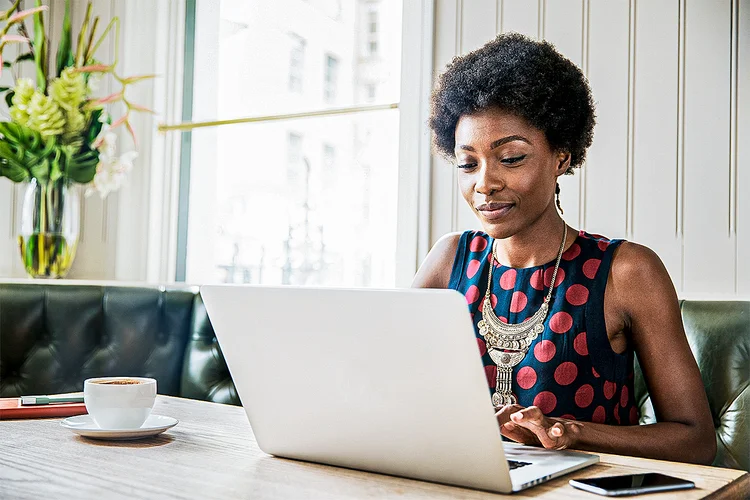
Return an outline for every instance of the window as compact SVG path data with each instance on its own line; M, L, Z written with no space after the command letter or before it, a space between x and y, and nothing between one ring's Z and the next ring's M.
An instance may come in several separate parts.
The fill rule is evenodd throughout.
M373 84L366 84L365 87L365 100L368 102L374 102L376 98L377 85Z
M303 88L304 65L306 42L305 40L297 35L292 33L290 36L292 44L291 43L289 73L289 91L297 93L301 93Z
M330 55L326 55L325 69L324 98L325 102L330 103L334 102L336 99L336 91L338 67L338 60L334 57Z
M331 171L335 166L336 154L335 147L329 144L323 144L323 166L326 171Z
M287 182L291 185L295 185L299 180L302 167L303 158L302 153L302 136L291 131L288 135L287 148Z
M395 285L399 187L399 109L304 116L330 107L355 109L363 104L368 82L378 82L378 99L399 103L401 55L401 2L394 1L377 16L377 31L394 42L380 48L377 64L362 58L362 36L368 32L367 2L342 2L342 16L336 23L320 9L305 9L303 13L291 12L284 2L269 0L197 0L194 61L203 61L192 88L193 121L260 117L260 121L194 129L182 155L190 155L188 208L179 214L186 220L185 280L192 283L233 282L237 283L388 287ZM223 21L247 25L242 37L220 38L214 28Z
M378 32L379 28L378 23L378 15L377 4L371 3L367 5L366 28L366 52L369 57L378 56Z

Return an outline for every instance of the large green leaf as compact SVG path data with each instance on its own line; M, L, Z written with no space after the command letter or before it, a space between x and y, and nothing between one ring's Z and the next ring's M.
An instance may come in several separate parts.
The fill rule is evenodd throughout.
M91 113L91 117L89 123L88 133L85 143L90 144L94 142L98 136L104 124L99 121L99 120L103 112L103 108L94 109Z
M6 177L13 182L23 182L29 179L29 174L27 170L21 166L20 166L6 162L3 158L0 158L0 177Z
M42 92L46 92L47 84L47 70L48 66L47 49L47 41L45 33L44 19L41 11L34 14L34 34L33 43L36 71L37 86ZM35 7L41 7L41 0L35 0Z
M58 46L57 61L57 75L60 76L64 68L74 65L74 56L72 50L72 39L70 13L70 0L65 0L65 10L63 22L63 28L60 42Z

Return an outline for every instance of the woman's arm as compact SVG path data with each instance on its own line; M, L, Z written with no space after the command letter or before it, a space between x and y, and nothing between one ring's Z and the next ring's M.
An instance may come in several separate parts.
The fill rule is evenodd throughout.
M609 302L619 315L637 354L655 411L658 423L638 426L615 426L585 422L574 422L545 417L538 408L508 407L497 413L502 432L510 438L524 442L533 440L549 448L573 447L581 449L677 461L710 464L716 453L715 433L705 391L698 368L685 336L677 296L668 273L656 254L646 247L626 242L617 251L613 260L605 296L605 304Z
M449 233L440 238L431 249L416 274L412 284L412 288L448 288L449 283L456 252L461 233Z

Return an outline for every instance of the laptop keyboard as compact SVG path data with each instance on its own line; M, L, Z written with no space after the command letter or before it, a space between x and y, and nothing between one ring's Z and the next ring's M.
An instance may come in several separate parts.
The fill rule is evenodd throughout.
M511 470L517 469L531 464L531 463L519 461L509 460L507 460L510 471Z

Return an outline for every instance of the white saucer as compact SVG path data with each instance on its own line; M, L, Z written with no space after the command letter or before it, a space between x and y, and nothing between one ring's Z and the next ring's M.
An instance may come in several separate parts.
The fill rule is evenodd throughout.
M178 420L171 417L156 415L150 415L145 422L140 428L132 429L103 429L98 426L89 414L65 418L61 423L62 426L69 429L75 433L88 438L114 440L129 440L138 439L155 436L177 425Z

